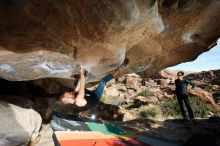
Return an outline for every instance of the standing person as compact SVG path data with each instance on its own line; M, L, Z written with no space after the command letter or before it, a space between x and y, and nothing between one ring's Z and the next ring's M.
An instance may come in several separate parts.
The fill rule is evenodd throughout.
M194 114L190 105L190 104L188 96L188 92L187 90L188 84L191 84L193 89L195 86L195 84L186 78L184 76L184 72L180 71L177 74L177 78L175 81L176 90L175 88L176 95L180 108L183 118L183 120L187 120L187 118L183 103L184 102L188 112L190 119L191 122L193 122L194 116Z

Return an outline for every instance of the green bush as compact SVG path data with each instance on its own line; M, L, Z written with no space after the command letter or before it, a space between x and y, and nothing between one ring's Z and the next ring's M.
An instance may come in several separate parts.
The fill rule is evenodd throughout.
M206 103L199 98L197 97L190 97L190 104L194 113L195 117L203 118L207 117L209 111L210 112L211 112L215 114L215 115L219 115L220 113L219 109L217 108L215 108L211 105ZM170 100L162 101L162 102L158 104L161 108L162 114L166 116L172 116L176 118L179 117L181 117L181 114L178 103L176 99L168 99ZM186 107L185 109L188 114ZM183 106L185 107L185 105Z
M161 111L159 106L155 105L157 106L149 107L144 107L144 106L139 109L139 114L140 118L154 118L159 115L161 115Z
M179 106L176 100L172 99L168 99L170 100L161 101L163 102L159 103L160 108L161 106L161 111L163 115L167 116L171 116L176 118L180 116L180 111Z
M110 104L110 102L111 102L109 98L105 96L102 96L101 99L102 102L106 104Z
M208 113L211 112L215 114L215 115L219 115L220 111L218 111L218 109L213 107L212 105L206 103L199 98L197 97L191 97L190 99L190 103L195 115L195 117L198 117L203 118L207 117Z
M146 97L150 96L154 96L155 94L155 93L148 89L143 90L141 93L138 94L138 95Z
M117 96L112 96L106 97L108 96L102 96L101 101L106 104L119 105L123 102L122 99Z

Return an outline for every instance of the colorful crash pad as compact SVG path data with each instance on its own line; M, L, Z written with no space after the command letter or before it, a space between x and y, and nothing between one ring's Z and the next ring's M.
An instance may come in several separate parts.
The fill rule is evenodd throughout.
M100 132L91 132L93 131L88 132L70 131L56 131L55 134L55 139L56 137L55 144L57 146L150 146L139 141L131 138L126 137L122 138L119 138L112 135L107 135Z
M113 135L119 137L125 137L128 135L126 135L127 133L117 127L113 124L107 123L102 124L93 122L86 122L87 127L92 131L98 131L105 134L109 135Z
M55 115L53 115L51 122L51 126L55 131L53 136L55 145L58 146L149 146L153 145L162 146L178 146L174 144L165 140L155 138L147 136L141 136L136 137L129 135L125 132L113 124L106 122L97 123L97 122L89 120L72 117L68 117L68 118Z

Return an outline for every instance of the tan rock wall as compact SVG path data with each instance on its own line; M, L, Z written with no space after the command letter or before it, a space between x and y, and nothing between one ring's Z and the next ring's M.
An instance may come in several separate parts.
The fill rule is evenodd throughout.
M125 57L129 59L129 63L126 68L129 72L141 72L143 76L148 76L166 67L195 59L201 53L210 49L215 43L220 34L220 1L216 0L125 0L120 0L116 1L112 0L94 0L90 1L86 0L47 0L43 1L35 0L30 1L18 0L1 0L0 6L0 77L10 80L31 80L41 78L51 77L73 79L75 74L77 74L81 65L92 74L87 78L87 82L98 80L110 71L121 65Z

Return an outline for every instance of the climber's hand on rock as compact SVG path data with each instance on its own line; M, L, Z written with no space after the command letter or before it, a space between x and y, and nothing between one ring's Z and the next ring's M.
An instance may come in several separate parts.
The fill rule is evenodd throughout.
M81 67L80 72L82 74L86 73L85 72L85 69Z

